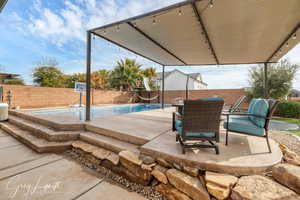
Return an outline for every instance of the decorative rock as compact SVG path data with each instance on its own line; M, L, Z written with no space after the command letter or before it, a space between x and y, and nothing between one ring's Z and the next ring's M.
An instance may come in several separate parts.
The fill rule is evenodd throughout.
M140 161L141 159L144 164L149 165L155 163L154 157L153 159L151 156L146 156L148 155L141 154L139 157Z
M126 165L130 164L130 165L132 164L140 166L142 164L142 160L139 159L138 155L130 151L126 150L125 151L121 151L119 154L120 159L121 163Z
M148 165L147 164L143 164L142 163L141 168L145 170L152 171L152 169L156 164L157 163L153 163Z
M184 165L183 170L184 172L192 176L193 176L197 177L199 173L199 170L196 168L185 166Z
M166 175L165 174L167 170L167 169L159 165L156 165L154 169L151 173L158 181L163 183L166 184L168 183L168 180Z
M110 161L115 165L118 165L119 163L119 156L116 154L112 152L110 152L108 156L105 158Z
M157 160L158 164L164 167L168 168L172 168L172 165L162 158L158 158Z
M297 194L291 190L265 177L258 175L254 175L252 176L247 176L241 177L235 187L233 188L231 196L232 200L294 200L298 199Z
M278 145L283 153L283 160L288 163L291 164L298 166L300 166L300 157L294 152L288 149L288 147L282 144Z
M280 183L295 191L296 193L300 194L300 167L295 166L290 164L278 164L272 168L272 176Z
M169 181L175 188L184 193L190 197L195 200L210 200L209 194L208 193L204 186L201 183L198 178L192 177L186 174L175 169L169 169L166 174Z
M180 171L182 171L182 169L181 165L177 164L178 163L173 163L174 168Z
M78 148L86 152L90 153L96 150L97 147L94 146L81 141L76 141L72 143L72 145L74 148Z
M238 178L234 176L225 174L221 174L207 171L205 175L206 186L208 190L209 193L215 197L220 200L223 200L227 198L230 194L231 187L235 185L238 180Z
M142 162L139 158L138 155L130 151L126 151L119 152L119 156L121 164L126 168L132 173L136 176L139 177L144 180L150 180L151 178L151 172L147 170L145 170L141 168Z
M188 197L188 196L174 188L175 187L173 187L169 185L161 184L157 186L156 185L155 190L156 190L165 196L170 200L190 200L192 199Z
M219 187L229 188L233 186L237 183L238 179L237 177L231 175L225 174L216 173L212 172L206 171L205 177L205 181L216 185L221 186Z
M98 149L92 152L92 155L101 160L103 160L107 158L110 153L110 152L104 149L100 148L98 148Z

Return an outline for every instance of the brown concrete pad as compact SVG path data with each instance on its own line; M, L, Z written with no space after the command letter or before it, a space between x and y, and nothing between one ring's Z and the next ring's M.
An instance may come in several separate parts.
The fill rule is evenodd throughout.
M13 146L20 145L21 143L17 141L17 140L10 136L8 137L0 137L0 150L4 148L10 147Z
M30 149L23 145L19 145L21 146L16 146L4 148L5 149L0 149L0 159L1 157L0 164L0 170L2 170L6 168L15 166L22 163L36 159L42 157L43 155L35 153L34 151Z
M219 144L220 154L216 155L214 149L200 149L196 154L197 150L186 150L186 154L182 154L181 148L180 144L175 142L175 134L171 131L160 136L141 147L141 152L145 152L157 157L161 157L167 160L179 163L183 163L186 165L195 166L201 169L226 173L237 175L244 175L256 173L259 173L265 170L269 167L280 162L282 158L282 154L276 142L270 140L272 151L272 153L268 153L267 144L265 138L254 137L231 133L229 136L229 146L225 146L225 142L224 140L225 136L223 132L221 136L221 141Z
M0 189L1 199L10 199L8 198L19 200L23 199L38 200L59 200L72 199L87 191L102 180L84 171L82 167L76 163L68 160L62 160L34 169L16 176L11 177L7 179L0 181Z
M121 115L117 116L109 117L105 118L101 118L101 120L96 119L89 123L90 124L104 129L108 129L113 131L125 134L129 136L133 136L139 138L141 138L148 141L169 130L171 129L171 123L162 123L164 122L158 123L158 122L154 120L140 119L128 117L128 115Z
M79 198L77 199L80 200L93 200L97 199L106 200L145 200L145 198L141 196L136 193L132 192L130 192L124 189L117 186L104 181L88 192Z
M27 171L41 166L59 160L63 157L55 154L51 154L49 155L45 155L44 157L28 162L18 165L14 167L2 170L0 170L0 180L16 175Z

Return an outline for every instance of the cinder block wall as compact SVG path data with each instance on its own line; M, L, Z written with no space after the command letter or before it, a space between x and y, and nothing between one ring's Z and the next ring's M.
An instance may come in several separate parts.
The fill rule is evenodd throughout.
M8 103L8 91L11 90L12 92L12 107L19 106L22 108L33 108L52 107L67 106L73 104L79 104L79 93L74 92L74 89L70 88L56 88L42 87L30 86L8 85L2 85L4 89L4 101ZM96 105L101 104L117 104L132 103L132 99L133 93L131 92L110 91L96 90L92 90L91 96L92 104ZM219 89L217 90L195 90L189 91L189 98L194 99L206 97L210 97L215 95L223 97L225 100L226 104L232 104L241 96L246 94L244 89ZM174 99L180 97L185 98L185 91L165 91L165 104L172 104ZM154 103L158 103L158 99L151 101ZM85 96L83 96L83 103L85 103ZM144 96L148 96L147 94Z

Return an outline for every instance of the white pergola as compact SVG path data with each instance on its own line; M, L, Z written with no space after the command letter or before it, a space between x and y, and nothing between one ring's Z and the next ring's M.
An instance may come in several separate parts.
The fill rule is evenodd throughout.
M265 63L265 80L267 77L267 64L276 62L291 49L300 42L300 0L188 0L155 11L114 23L92 29L87 31L87 71L86 116L86 120L90 120L90 102L91 44L91 34L96 35L110 42L163 66L163 75L165 66L186 66L252 64ZM164 104L164 92L162 94L162 104ZM267 81L265 81L265 89L267 89ZM164 80L162 86L164 91Z

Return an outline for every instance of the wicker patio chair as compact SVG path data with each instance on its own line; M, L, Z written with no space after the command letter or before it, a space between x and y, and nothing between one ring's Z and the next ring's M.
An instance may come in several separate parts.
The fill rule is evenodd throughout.
M176 141L180 142L182 149L182 153L184 154L186 148L214 148L217 154L219 154L219 150L217 145L213 142L219 142L220 121L222 110L224 104L224 100L219 97L215 97L211 98L206 98L198 100L184 100L183 114L176 112L173 113L173 130L177 131L176 137ZM208 142L210 144L205 144L204 142Z
M253 99L250 103L247 113L227 113L227 118L224 123L224 127L226 130L226 145L228 145L228 131L243 134L260 137L265 137L266 139L269 152L271 153L271 149L268 136L268 133L270 121L278 105L279 101L273 100L257 99Z

